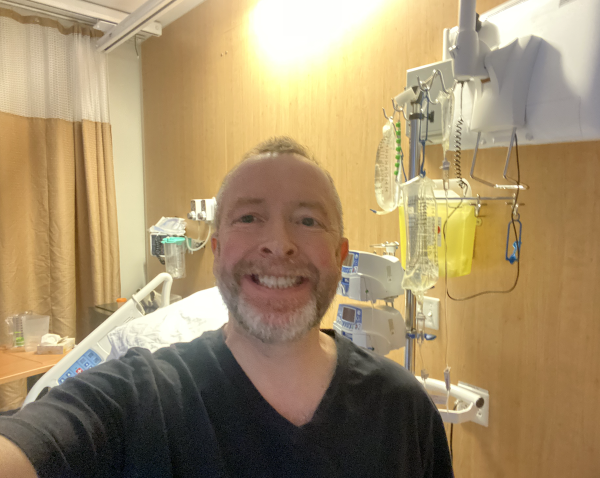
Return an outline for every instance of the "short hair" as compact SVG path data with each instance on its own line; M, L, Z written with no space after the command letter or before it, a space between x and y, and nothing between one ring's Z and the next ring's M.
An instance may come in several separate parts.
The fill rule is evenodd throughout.
M330 182L334 198L337 219L339 224L339 230L341 238L344 234L343 219L343 214L341 201L331 174L324 168L319 163L309 149L292 138L287 136L280 136L270 138L258 144L243 155L242 160L227 173L222 182L216 197L217 204L215 215L215 232L218 232L222 215L220 206L222 202L229 182L234 172L247 160L260 155L269 154L273 156L288 154L294 154L301 156L317 166L326 175Z

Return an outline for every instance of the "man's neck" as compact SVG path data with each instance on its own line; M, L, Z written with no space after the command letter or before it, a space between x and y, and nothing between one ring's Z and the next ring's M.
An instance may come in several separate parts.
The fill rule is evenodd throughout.
M299 426L310 421L333 377L337 361L337 351L334 339L323 333L316 327L298 340L282 343L265 343L245 332L231 317L224 329L225 342L239 364L261 394L279 413L291 422Z

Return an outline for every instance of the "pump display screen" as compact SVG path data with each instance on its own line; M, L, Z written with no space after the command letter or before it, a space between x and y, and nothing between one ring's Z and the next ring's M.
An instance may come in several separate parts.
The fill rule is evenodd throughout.
M352 267L354 262L354 254L352 253L348 253L343 263L343 266L350 267Z
M354 323L355 319L356 311L353 309L345 307L343 311L342 319L347 322Z

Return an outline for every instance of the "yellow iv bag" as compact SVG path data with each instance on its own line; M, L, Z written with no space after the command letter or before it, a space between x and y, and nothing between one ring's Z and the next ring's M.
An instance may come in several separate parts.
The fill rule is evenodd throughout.
M471 272L476 224L476 218L474 214L474 206L464 202L462 204L458 201L448 201L448 212L451 216L446 227L447 249L448 277L457 277L467 275ZM446 251L442 228L446 220L446 202L444 197L437 197L438 231L438 253L439 277L445 276L445 259ZM404 209L403 205L399 205L400 241L402 267L406 270L406 231Z

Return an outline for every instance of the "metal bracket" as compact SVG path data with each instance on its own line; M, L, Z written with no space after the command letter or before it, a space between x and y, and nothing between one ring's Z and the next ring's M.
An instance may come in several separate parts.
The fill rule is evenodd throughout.
M477 198L475 206L474 214L476 218L479 218L480 216L480 212L481 208L484 204L481 201L480 196L481 195L477 194Z
M488 428L489 418L489 391L473 385L468 384L464 382L459 381L458 383L459 387L480 395L483 399L483 403L481 407L479 407L475 417L472 421Z
M516 184L495 184L475 176L474 173L479 144L480 144L481 132L478 133L473 156L472 165L470 172L470 177L479 182L488 186L499 189L515 189L524 190L529 189L529 186L524 184L520 184L512 178L507 177L507 172L510 161L512 150L516 135L516 126L512 131L511 138L508 150L503 173L503 178L514 182Z
M520 220L520 216L519 207L523 207L527 204L523 203L517 203L516 200L516 196L513 195L513 198L511 202L505 202L505 204L510 206L513 211L512 215L515 220Z

